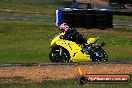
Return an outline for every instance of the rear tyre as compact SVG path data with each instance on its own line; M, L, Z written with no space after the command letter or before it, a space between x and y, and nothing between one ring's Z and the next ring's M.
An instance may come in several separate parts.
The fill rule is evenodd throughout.
M49 55L51 61L54 62L69 62L70 55L69 54L67 50L63 48L62 47L62 52L60 56L60 50L58 49L52 49Z
M104 62L108 61L108 55L107 54L103 49L99 48L100 49L97 49L93 52L92 53L91 57L93 61L100 62Z

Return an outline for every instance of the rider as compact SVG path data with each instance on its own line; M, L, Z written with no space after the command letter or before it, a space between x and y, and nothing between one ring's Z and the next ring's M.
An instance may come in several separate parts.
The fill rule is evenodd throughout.
M63 33L64 32L66 33L64 34L63 39L70 40L76 42L78 44L82 44L87 43L87 41L85 37L84 37L78 32L77 31L75 28L70 28L66 23L62 23L59 27L59 31L60 29Z
M83 52L88 51L88 53L91 49L91 46L87 44L87 39L84 37L78 32L77 31L75 28L70 28L66 23L62 23L59 27L59 30L63 31L61 32L65 32L65 33L63 37L63 39L69 40L74 42L78 44L83 44L84 45L83 49L84 47Z

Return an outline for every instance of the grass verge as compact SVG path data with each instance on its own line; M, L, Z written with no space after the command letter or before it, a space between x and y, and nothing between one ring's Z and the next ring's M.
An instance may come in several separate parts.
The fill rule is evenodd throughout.
M50 17L54 18L55 14L55 10L57 9L57 5L55 4L48 5L41 3L33 3L29 2L31 3L27 3L21 2L22 3L17 2L1 1L0 4L0 12L2 13L14 15L24 15L35 16L39 16Z
M118 84L102 84L104 83L100 84L91 84L81 85L77 84L75 79L68 79L66 80L59 80L57 81L53 80L45 81L41 83L34 83L20 84L0 84L0 87L3 88L98 88L96 87L101 88L131 88L132 86L132 82L131 82L128 84L122 84L124 83Z
M53 37L56 33L55 27L53 23L47 22L42 22L24 21L1 21L0 28L0 63L26 63L45 62L49 61L48 56L50 50L49 49L50 42Z
M54 23L48 22L42 22L26 21L8 20L0 20L0 59L0 63L35 63L46 62L50 62L49 57L50 48L49 47L51 41L56 34L58 34L57 28L55 27ZM100 37L99 42L103 42L102 41L106 43L106 45L104 48L104 50L108 53L109 57L109 61L132 61L131 59L132 51L132 44L131 31L125 31L117 29L117 31L115 28L113 32L102 32L98 33L96 32L90 33L86 33L88 38L91 37Z
M113 17L113 21L116 22L132 22L132 16L120 16L114 15Z

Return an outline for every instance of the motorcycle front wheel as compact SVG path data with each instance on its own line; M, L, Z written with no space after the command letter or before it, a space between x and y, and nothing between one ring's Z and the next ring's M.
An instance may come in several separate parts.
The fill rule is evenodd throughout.
M108 56L106 52L101 48L94 50L94 53L93 51L91 57L93 61L100 62L104 62L108 61Z
M60 50L58 49L52 49L49 55L51 61L54 62L69 62L69 54L67 50L63 49L62 48L62 52L60 56Z

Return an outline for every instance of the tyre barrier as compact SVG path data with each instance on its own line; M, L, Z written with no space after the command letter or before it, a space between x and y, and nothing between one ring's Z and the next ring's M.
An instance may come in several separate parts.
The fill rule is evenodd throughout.
M82 28L98 28L103 29L107 28L111 28L113 27L112 23L113 25L113 15L112 10L106 9L96 9L98 10L92 9L72 9L70 8L68 9L65 8L63 9L56 10L56 26L59 26L60 24L65 22L66 23L71 27Z

